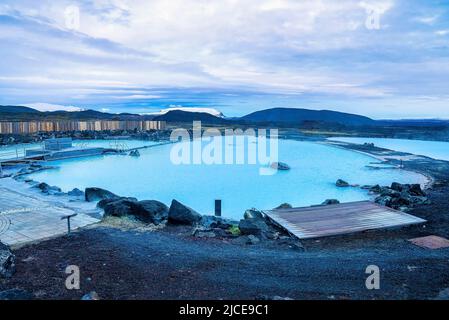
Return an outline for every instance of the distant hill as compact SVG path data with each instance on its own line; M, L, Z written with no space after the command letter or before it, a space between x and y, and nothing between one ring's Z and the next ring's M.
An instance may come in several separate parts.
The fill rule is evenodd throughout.
M116 114L105 113L93 110L71 111L50 111L42 112L28 107L20 106L0 106L0 121L42 121L65 120L69 121L84 120L144 120L150 119L153 117L147 117L128 113Z
M168 111L162 114L153 114L143 115L127 113L115 114L102 112L94 110L70 111L48 111L42 112L29 107L21 106L0 106L0 121L75 121L80 120L84 121L91 120L134 120L138 121L149 120L165 121L175 123L190 123L194 121L201 121L206 124L213 124L217 125L230 124L272 124L281 126L300 125L308 125L315 126L317 123L326 126L332 126L333 124L349 126L366 126L409 127L445 127L449 126L449 120L432 119L388 120L374 120L364 116L328 110L315 110L288 108L276 108L257 111L242 117L224 118L220 113L216 113L218 116L211 114L210 110L201 110L201 112L196 112L191 110L187 111L177 109ZM197 107L192 110L199 110Z
M147 120L151 120L173 122L184 122L201 121L207 124L221 124L226 123L229 121L206 112L197 112L177 110L169 111L161 115L143 115L127 113L116 114L106 113L94 110L70 111L50 111L42 112L28 107L20 106L0 106L0 121L53 121L102 120L134 120L138 121Z
M33 114L39 113L39 111L32 108L21 106L0 106L0 114L5 113L35 113Z
M65 120L141 120L144 118L139 115L127 113L116 114L106 113L98 111L92 110L83 110L81 111L70 111L72 112L64 111L42 112L42 116L48 118L60 119Z
M41 115L41 112L37 110L28 107L20 106L0 106L0 121L20 121L35 120L39 120Z
M312 121L330 123L336 123L346 125L358 126L365 125L373 125L377 122L367 117L358 115L327 110L311 110L305 109L283 108L274 108L265 110L257 111L240 118L241 121L249 122L270 123L299 124L308 121Z
M197 107L184 107L178 106L180 107L171 107L164 109L161 110L157 113L152 113L149 115L159 116L163 115L171 111L181 111L190 112L203 113L207 113L217 117L224 118L224 117L223 113L218 110L213 108Z
M211 124L222 124L229 123L229 121L225 119L214 116L209 113L199 112L194 112L178 110L174 110L166 113L162 115L154 117L153 120L157 121L178 122L187 122L200 121L204 123Z

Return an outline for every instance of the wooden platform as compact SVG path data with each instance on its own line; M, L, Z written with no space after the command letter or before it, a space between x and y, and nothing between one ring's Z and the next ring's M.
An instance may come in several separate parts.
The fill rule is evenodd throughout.
M403 226L427 222L425 220L387 207L381 206L370 201L360 201L333 205L308 207L287 209L275 209L264 212L270 219L285 229L290 233L300 239L316 238L328 236L346 234L368 230Z
M62 235L67 233L67 220L61 220L61 217L77 213L78 215L71 220L71 224L72 230L80 228L99 222L99 220L88 215L83 208L68 207L66 204L51 200L49 196L36 195L25 193L0 186L0 241L8 245L17 245Z

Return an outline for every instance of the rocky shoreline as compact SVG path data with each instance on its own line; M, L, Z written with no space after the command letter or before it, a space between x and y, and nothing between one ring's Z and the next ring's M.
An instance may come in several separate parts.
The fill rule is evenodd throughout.
M140 201L135 198L129 197L122 197L100 188L87 188L85 191L85 197L86 201L98 201L97 206L104 210L104 220L110 217L131 219L143 224L151 224L157 226L173 225L178 226L187 226L191 227L191 235L196 238L221 239L228 239L241 244L256 244L262 241L280 241L283 245L288 241L291 246L300 250L302 246L298 239L292 237L286 232L275 225L260 211L254 208L246 210L242 219L238 221L217 216L202 215L191 208L173 199L169 207L163 203L156 200L146 200Z
M423 184L425 189L430 188L435 180L432 174L428 171L426 167L415 167L405 166L405 164L411 163L415 160L421 158L429 160L429 164L440 161L428 157L418 156L408 153L391 150L378 147L371 143L359 144L344 142L339 142L322 139L319 142L327 146L339 148L356 152L366 155L381 162L380 163L391 166L389 169L395 168L415 172L423 176L426 180ZM377 168L381 170L383 168Z
M25 183L42 193L46 195L65 197L79 201L98 202L97 207L104 211L103 219L110 217L131 219L142 224L151 224L156 226L169 224L176 225L187 225L192 227L191 235L198 238L238 239L234 241L243 244L254 244L268 240L279 240L283 244L290 242L293 247L298 248L302 247L298 240L290 237L290 235L275 225L261 212L254 208L246 210L242 215L244 219L238 221L221 217L202 215L174 199L169 207L163 203L156 200L137 200L136 198L119 196L107 190L95 187L89 188L83 191L76 188L68 192L64 192L57 186L51 186L44 182L35 181L26 177L26 175L39 171L52 169L55 167L36 164L31 164L22 168L15 173L6 175L3 177L11 177L17 181ZM292 207L288 204L283 204L277 208ZM328 200L322 204L332 204Z
M420 184L402 184L394 181L391 186L369 185L360 186L358 185L351 185L347 182L339 178L336 182L336 186L340 188L346 188L351 187L360 188L368 191L370 195L375 195L374 202L390 208L402 211L409 211L410 209L420 205L426 205L430 204L430 201L426 195L426 191L423 191ZM326 200L325 204L340 203L336 199Z
M70 138L78 140L93 140L98 139L102 140L107 139L114 139L115 136L118 140L123 138L149 141L165 141L169 139L172 130L108 130L106 131L82 131L40 132L35 134L21 135L0 135L0 147L28 143L38 143L51 138Z

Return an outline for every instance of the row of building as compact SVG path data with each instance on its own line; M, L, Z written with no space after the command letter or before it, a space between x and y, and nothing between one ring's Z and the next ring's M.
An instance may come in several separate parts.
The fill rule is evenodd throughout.
M101 120L99 121L41 121L19 122L0 122L0 134L25 134L41 132L81 131L94 131L117 130L164 130L166 125L165 121L117 121Z

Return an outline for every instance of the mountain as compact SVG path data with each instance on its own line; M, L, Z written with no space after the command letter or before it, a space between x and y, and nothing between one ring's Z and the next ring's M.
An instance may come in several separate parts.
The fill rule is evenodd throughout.
M201 121L208 124L220 124L228 122L225 119L218 117L207 112L196 112L180 110L171 110L159 115L142 115L127 113L116 114L106 113L94 110L68 111L39 111L28 107L20 106L0 106L0 121L61 121L94 120L134 120L138 121L145 120L155 120L173 122L184 122Z
M0 106L0 114L5 113L35 113L33 114L39 113L39 111L29 107L21 106Z
M257 111L240 118L241 121L248 122L270 123L299 124L308 121L331 123L335 123L354 126L369 125L373 125L377 122L367 117L358 115L327 110L311 110L305 109L283 108L274 108L265 110Z
M37 110L28 107L20 106L0 106L0 121L25 121L39 119L41 112Z
M63 111L41 112L43 117L54 118L60 120L112 120L117 119L117 120L121 119L126 120L133 118L140 118L140 115L126 114L114 114L106 113L94 110L84 110L80 111Z
M187 122L200 121L204 123L211 124L222 124L229 123L229 121L225 119L217 117L208 113L200 112L195 112L178 110L174 110L166 113L162 115L154 117L153 120L157 121L178 122Z
M74 121L81 120L85 121L90 120L133 120L137 121L148 120L153 120L183 123L191 123L194 121L201 121L206 124L213 124L217 125L228 124L272 124L281 126L285 126L307 124L315 125L320 123L325 125L332 126L333 124L351 126L357 126L426 127L445 127L449 126L449 120L432 119L374 120L364 116L328 110L313 110L293 108L276 108L257 111L242 117L228 118L224 118L218 110L205 108L184 110L179 108L166 110L163 113L142 115L127 113L115 114L102 112L94 110L68 111L39 111L29 107L21 106L0 106L0 121ZM195 112L192 110L197 110L202 112Z
M139 115L127 113L117 114L104 113L99 111L92 110L72 111L46 111L44 112L36 110L32 108L21 106L0 106L0 120L7 121L61 121L65 120L69 121L84 120L146 120L153 117L143 117Z

